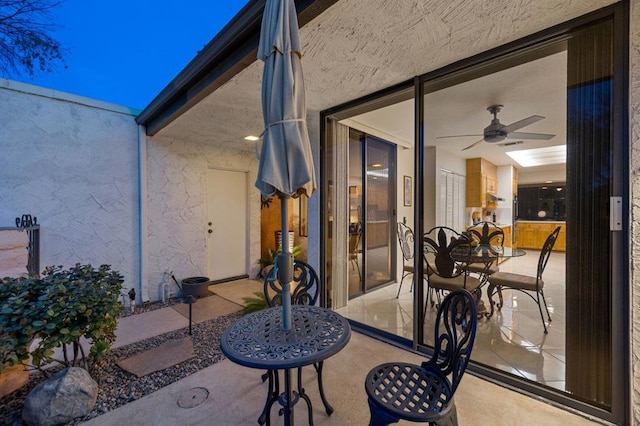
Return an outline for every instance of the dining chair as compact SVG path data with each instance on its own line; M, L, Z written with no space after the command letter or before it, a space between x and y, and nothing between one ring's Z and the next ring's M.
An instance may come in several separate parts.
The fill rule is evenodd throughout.
M479 224L468 228L466 232L469 237L478 244L497 247L503 247L505 237L504 232L501 228L490 222L482 222ZM479 274L485 274L489 275L499 271L499 267L496 260L487 269L483 264L473 263L469 265L468 270ZM481 230L477 229L481 226Z
M503 229L490 222L479 222L481 223L468 228L466 232L469 237L479 245L483 245L502 248L504 244L505 236ZM480 279L482 284L484 284L489 276L500 271L497 259L489 264L481 263L472 263L468 265L468 271L472 273L476 273ZM499 290L499 297L502 304L502 294Z
M443 291L451 291L463 289L476 293L476 297L479 298L477 291L480 285L480 279L469 275L468 267L471 262L471 241L469 237L458 232L451 228L443 226L439 226L431 229L424 235L425 249L424 257L430 274L427 274L428 290L427 300L425 304L425 312L431 293L431 289L435 291L439 299ZM432 298L431 305L435 303ZM453 257L454 250L456 255Z
M294 260L293 267L293 280L291 284L291 305L315 305L319 295L319 281L317 273L310 265L303 261L299 260ZM282 302L282 286L277 277L277 269L275 266L266 276L264 282L264 295L270 307L281 306ZM268 370L262 377L263 382L269 379L269 393L265 407L259 419L259 424L264 424L267 417L266 411L271 397L279 395L279 381L277 370ZM325 397L322 378L323 366L323 361L312 364L317 373L319 392L327 414L331 415L334 410ZM298 368L297 381L299 392L302 388L302 367ZM299 393L304 395L304 391Z
M454 395L470 359L476 333L477 321L476 300L467 290L457 290L449 293L438 308L435 327L434 351L430 359L419 365L402 362L393 362L382 364L370 370L365 380L365 385L371 417L369 425L378 426L396 423L401 419L416 422L425 422L442 425L458 425L457 412L454 401Z
M544 334L548 333L547 327L544 319L541 302L543 303L547 314L548 322L552 322L543 290L544 286L542 275L550 257L551 252L559 234L561 228L559 225L547 238L542 248L538 262L536 276L532 276L506 272L497 272L489 276L488 280L489 282L488 295L490 303L494 304L492 297L495 289L500 293L504 288L520 291L532 298L537 303L544 328ZM502 297L497 307L501 310L502 304Z
M397 222L397 236L403 257L403 273L400 282L396 298L398 298L405 278L412 275L412 281L410 291L412 291L415 283L415 269L414 265L415 251L415 235L412 229L402 222ZM428 274L432 272L425 265L424 272Z

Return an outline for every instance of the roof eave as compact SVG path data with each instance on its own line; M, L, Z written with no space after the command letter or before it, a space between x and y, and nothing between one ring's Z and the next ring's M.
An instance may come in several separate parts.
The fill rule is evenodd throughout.
M154 135L182 114L250 65L256 60L262 17L266 0L251 0L148 105L136 119L137 123L145 126L148 135ZM296 4L299 26L303 26L339 0L298 0Z

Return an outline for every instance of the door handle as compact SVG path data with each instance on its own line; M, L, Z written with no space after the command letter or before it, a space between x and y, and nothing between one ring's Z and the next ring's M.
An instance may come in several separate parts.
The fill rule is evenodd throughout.
M611 196L610 199L610 231L622 231L622 197L618 196Z

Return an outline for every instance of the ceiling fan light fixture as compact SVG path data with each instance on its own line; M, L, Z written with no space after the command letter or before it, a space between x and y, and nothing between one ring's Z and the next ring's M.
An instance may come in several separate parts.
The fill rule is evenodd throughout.
M491 143L500 142L506 139L506 136L497 132L493 133L489 132L486 132L485 135L484 140L487 142Z
M472 148L481 142L494 143L501 142L508 138L511 139L526 139L549 140L556 136L549 134L522 132L515 131L530 125L546 118L539 115L533 115L510 124L506 125L501 123L497 116L503 107L502 105L491 105L487 109L493 118L488 126L484 128L483 137L482 139L462 149L464 151ZM443 136L437 138L447 138L456 136ZM459 137L466 136L473 136L471 135L459 135Z

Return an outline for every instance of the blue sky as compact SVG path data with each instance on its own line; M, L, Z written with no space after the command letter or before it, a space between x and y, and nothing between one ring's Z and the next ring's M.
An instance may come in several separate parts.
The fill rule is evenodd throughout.
M51 34L68 50L65 54L66 70L61 64L51 73L13 78L24 82L139 109L143 109L195 56L236 14L249 0L181 0L177 2L164 0L115 0L103 1L81 0L67 0L52 12L55 22L63 27Z

